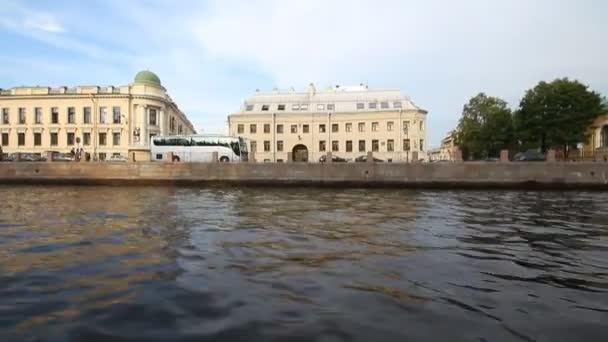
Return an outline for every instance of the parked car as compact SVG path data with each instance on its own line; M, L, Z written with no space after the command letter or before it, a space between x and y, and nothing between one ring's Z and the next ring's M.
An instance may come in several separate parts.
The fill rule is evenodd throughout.
M22 161L35 162L41 162L46 161L46 158L41 156L37 154L31 153L22 153L20 157L21 162Z
M546 159L544 154L540 152L532 150L529 150L529 151L517 153L513 158L513 161L545 161Z
M121 155L112 155L105 161L110 162L127 162L128 160L127 158Z
M75 156L69 153L54 153L53 156L53 161L73 161L75 160Z
M346 162L347 160L343 158L333 155L332 156L332 162ZM325 163L327 161L327 157L326 155L322 155L319 159L320 164L321 163Z
M367 162L367 155L363 155L361 156L356 158L355 161L356 162ZM379 159L374 157L373 160L375 162L383 162L383 160Z

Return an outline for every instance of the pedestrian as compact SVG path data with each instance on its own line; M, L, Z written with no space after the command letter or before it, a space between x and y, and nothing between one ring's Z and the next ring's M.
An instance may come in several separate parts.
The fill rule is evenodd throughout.
M3 159L3 152L1 144L0 146L0 161L4 160Z

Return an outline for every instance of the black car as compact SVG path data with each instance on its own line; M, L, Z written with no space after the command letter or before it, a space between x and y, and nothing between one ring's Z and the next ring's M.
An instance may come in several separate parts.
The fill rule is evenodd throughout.
M339 156L332 155L332 162L346 162L346 159L338 157ZM319 159L320 164L321 163L325 163L327 161L327 157L326 155L322 155Z
M546 159L545 155L543 153L532 150L529 150L529 151L517 153L513 158L513 161L545 161Z
M355 161L356 162L367 162L368 158L367 160L368 156L367 155L363 155L361 156L356 158ZM374 157L373 160L375 162L383 162L383 160L379 159Z

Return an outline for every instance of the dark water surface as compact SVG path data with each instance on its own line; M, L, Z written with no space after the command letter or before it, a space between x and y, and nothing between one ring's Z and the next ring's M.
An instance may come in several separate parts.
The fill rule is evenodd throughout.
M608 194L577 192L342 190L272 188L72 187L33 187L0 186L0 341L109 341L113 340L268 341L608 341Z

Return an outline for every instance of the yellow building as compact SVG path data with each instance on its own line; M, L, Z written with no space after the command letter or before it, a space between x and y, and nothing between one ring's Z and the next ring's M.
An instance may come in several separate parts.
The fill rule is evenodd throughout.
M409 98L402 95L399 90L372 90L364 86L331 88L326 91L319 91L311 84L306 92L281 92L277 90L267 93L258 92L252 97L247 99L239 111L230 115L228 119L229 131L231 135L242 136L250 140L250 154L259 162L276 162L287 161L290 155L293 161L318 161L320 157L330 152L335 156L352 160L371 152L377 158L387 161L409 161L426 158L426 111L416 106Z
M590 156L594 155L597 152L608 152L608 114L598 117L592 126L591 126L589 134L589 141L585 144L584 149L584 154Z
M117 87L81 86L72 88L64 87L55 88L45 87L18 87L0 91L0 145L5 156L15 152L44 154L48 151L68 152L72 150L81 148L95 160L103 160L113 155L125 156L132 154L136 160L149 160L149 147L150 137L157 135L191 134L196 131L186 116L169 97L158 76L149 71L138 72L132 84Z

